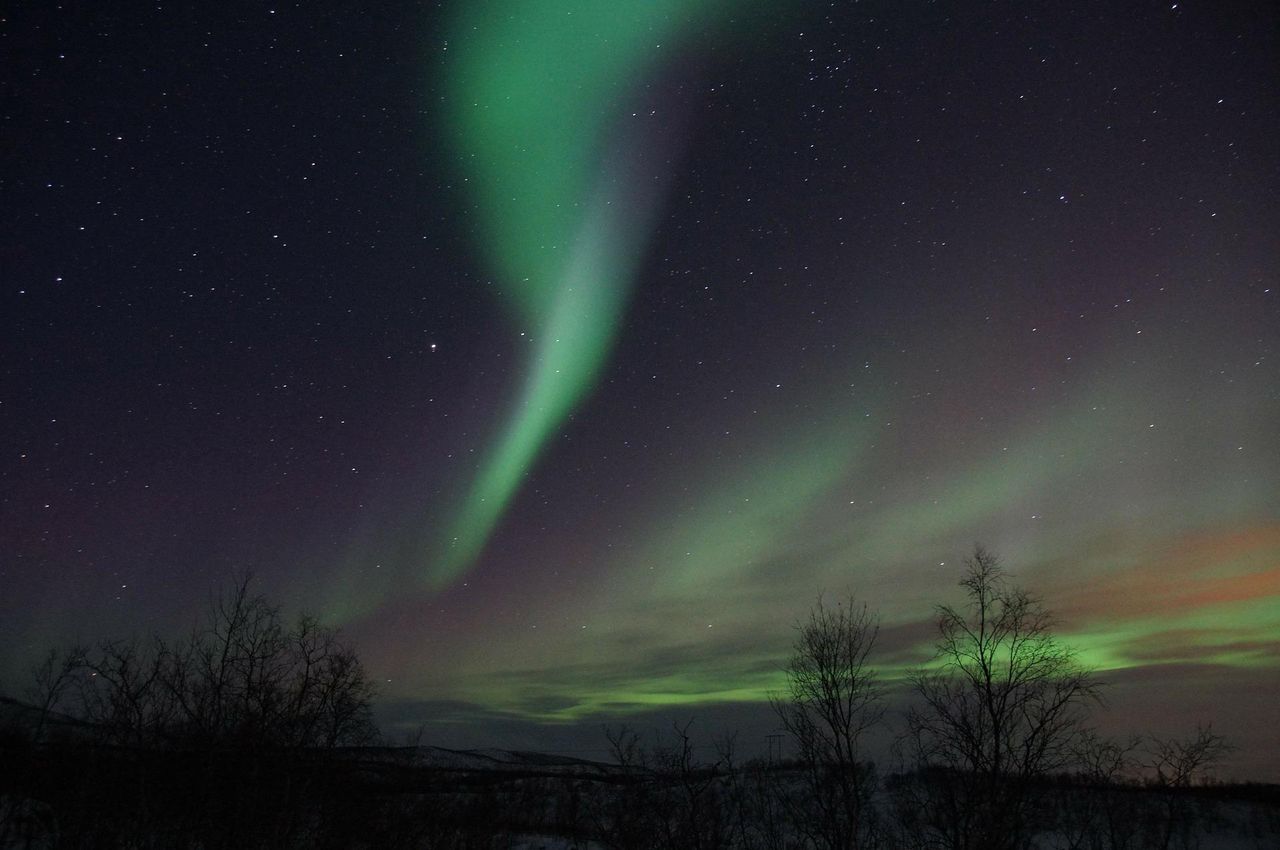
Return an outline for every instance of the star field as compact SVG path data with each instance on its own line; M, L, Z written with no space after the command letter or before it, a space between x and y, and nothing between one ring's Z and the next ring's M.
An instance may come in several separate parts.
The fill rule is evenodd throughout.
M249 569L268 595L342 626L381 685L380 714L389 731L429 723L442 744L592 747L602 721L677 715L762 731L794 622L820 593L857 592L885 621L879 664L893 677L926 655L932 604L953 599L960 560L980 540L1060 616L1060 633L1111 681L1109 728L1169 732L1208 719L1240 744L1234 770L1270 778L1280 647L1280 243L1276 9L1255 2L1120 4L492 0L358 9L338 4L29 5L4 22L0 344L0 691L18 693L24 668L55 642L184 628L220 581Z

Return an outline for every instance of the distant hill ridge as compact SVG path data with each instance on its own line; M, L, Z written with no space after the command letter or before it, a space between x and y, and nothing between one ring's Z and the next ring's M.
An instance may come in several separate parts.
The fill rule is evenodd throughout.
M40 707L6 696L0 696L0 731L18 731L33 735L40 724L40 719L43 712ZM69 733L83 735L93 728L91 724L58 711L49 711L45 719L46 734L57 732L64 734Z
M461 750L434 746L386 747L366 747L348 749L364 759L410 762L414 767L443 770L501 772L580 773L615 774L627 772L618 765L578 758L559 754L486 748Z
M366 761L408 763L417 768L458 771L568 773L618 774L626 771L617 765L557 754L495 748L459 749L420 745L416 746L375 746L341 747L337 750ZM0 696L0 729L33 734L39 725L42 711L39 707L11 697ZM94 725L61 712L50 711L45 720L46 737L66 737L69 733L79 737L91 734Z

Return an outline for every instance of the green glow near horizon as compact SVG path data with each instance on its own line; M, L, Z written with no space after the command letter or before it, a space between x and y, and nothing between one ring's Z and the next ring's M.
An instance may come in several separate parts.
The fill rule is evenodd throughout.
M885 391L852 405L843 389L858 364L833 365L830 382L813 385L797 406L809 412L797 423L792 406L737 425L731 451L721 455L695 450L696 465L675 468L616 535L615 554L593 565L589 580L571 598L573 614L557 622L539 619L536 633L521 622L488 634L483 646L463 650L450 693L531 720L561 722L668 707L763 701L781 686L780 668L790 647L792 626L821 590L838 597L848 588L882 613L886 627L917 625L915 642L888 647L876 665L892 685L930 656L929 619L936 603L960 604L960 562L976 539L998 548L1014 581L1043 598L1050 611L1063 618L1056 634L1086 665L1104 674L1138 668L1207 665L1243 670L1274 670L1280 631L1280 527L1249 506L1268 503L1255 484L1223 475L1194 479L1197 486L1154 489L1142 482L1160 474L1200 423L1182 425L1175 400L1146 395L1151 379L1120 351L1105 378L1083 382L1033 418L1009 420L990 434L981 450L913 469L882 453L902 415ZM909 374L885 377L884 386L912 384Z
M430 570L430 583L441 587L466 569L477 557L548 440L594 384L610 351L657 202L650 187L629 185L627 153L617 151L619 140L621 111L630 92L667 59L679 56L680 42L728 11L755 4L752 0L491 0L460 5L449 46L447 121L474 192L482 242L511 317L532 337L533 353L511 410L481 459L470 490L452 524L448 539Z
M478 702L528 719L546 722L566 722L611 715L625 715L656 708L693 707L731 702L762 703L786 687L782 667L788 650L784 642L775 653L754 655L757 669L745 671L738 664L751 654L736 655L726 670L699 664L662 672L640 671L643 675L570 675L571 680L559 681L554 671L546 671L546 682L528 691L511 687L507 671L483 676L467 696ZM1276 659L1265 647L1237 645L1272 640L1280 630L1280 614L1271 598L1205 608L1180 617L1153 617L1105 626L1099 630L1062 630L1057 635L1063 644L1076 651L1081 663L1101 674L1147 667L1193 663L1253 669L1274 669ZM919 665L927 666L932 646L927 639L914 647L915 660L872 659L882 681L890 688L906 687L908 673ZM1175 635L1168 657L1156 659L1138 657L1133 650L1145 640L1164 635ZM564 699L571 693L570 704L550 709L525 704L543 696ZM1224 629L1222 623L1242 621L1240 625Z

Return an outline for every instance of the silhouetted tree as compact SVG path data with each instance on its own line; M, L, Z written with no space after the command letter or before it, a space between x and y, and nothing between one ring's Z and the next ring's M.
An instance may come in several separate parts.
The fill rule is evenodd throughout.
M51 715L57 711L65 695L72 687L79 671L83 668L86 651L84 647L76 645L66 649L53 649L31 670L31 681L26 694L39 713L37 724L32 736L36 742L43 740Z
M136 745L172 741L296 748L367 744L375 734L371 713L373 687L354 652L340 642L337 632L304 615L286 626L277 606L252 591L247 576L211 602L207 616L185 639L170 644L162 639L103 642L95 652L83 653L79 678L81 706L85 718L103 729L113 743Z
M182 640L147 639L109 640L92 649L52 653L35 670L33 690L39 770L24 780L23 793L57 801L58 829L66 835L93 835L97 846L200 846L204 847L309 846L343 810L336 782L350 772L331 754L338 746L370 743L376 733L371 716L372 684L354 652L340 640L338 633L305 616L286 624L278 607L253 592L247 576L212 600L206 617ZM81 722L74 742L43 741L53 710L62 709Z
M1214 734L1210 725L1198 725L1195 732L1183 738L1152 737L1149 745L1146 766L1151 772L1149 787L1158 794L1158 804L1154 822L1152 846L1161 850L1170 850L1175 847L1187 850L1198 846L1198 835L1202 822L1211 815L1212 803L1197 799L1188 792L1196 783L1204 781L1213 767L1233 749L1223 736Z
M786 671L787 691L771 699L776 714L794 742L805 771L806 792L802 798L814 811L797 813L796 823L816 846L839 850L867 845L874 840L875 824L871 798L875 788L874 771L862 752L862 737L883 718L883 690L868 659L878 636L878 620L852 597L829 608L820 597L806 620L797 626L798 634Z
M1073 760L1076 766L1072 785L1060 791L1058 828L1065 840L1067 850L1082 848L1089 850L1130 850L1139 846L1143 809L1136 780L1139 767L1137 756L1142 740L1140 736L1132 736L1123 743L1103 737L1091 729L1079 735L1073 749Z
M1147 765L1154 772L1153 781L1157 786L1184 788L1206 779L1212 768L1233 749L1223 736L1213 733L1211 725L1198 725L1194 733L1184 738L1171 738L1153 737L1149 746L1149 758Z
M246 578L212 602L206 621L195 628L186 640L160 650L159 680L166 700L172 702L167 732L198 740L236 740L257 745L289 747L330 747L370 742L375 732L371 719L372 685L353 651L341 643L336 632L304 614L287 627L278 608L260 595L252 595Z
M673 724L673 739L670 744L660 739L645 747L638 734L626 726L604 729L611 755L625 773L612 792L605 795L595 817L597 838L607 847L622 849L660 847L669 850L719 850L730 846L735 826L730 821L730 805L720 781L722 771L732 758L732 745L720 744L715 763L699 763L689 731L693 721Z
M979 547L967 563L961 584L967 597L964 607L939 606L934 662L910 676L919 703L908 710L905 744L922 772L916 799L909 803L921 817L918 824L937 843L956 850L997 850L1023 847L1033 826L1032 781L1069 765L1076 736L1082 731L1087 708L1098 699L1099 685L1095 678L1052 633L1052 619L1040 601L1009 582L996 557Z

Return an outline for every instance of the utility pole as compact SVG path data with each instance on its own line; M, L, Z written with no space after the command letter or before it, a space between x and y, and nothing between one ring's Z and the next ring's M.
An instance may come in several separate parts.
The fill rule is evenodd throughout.
M779 733L775 733L766 735L768 746L768 763L775 764L781 761L782 755L782 744L783 734Z

